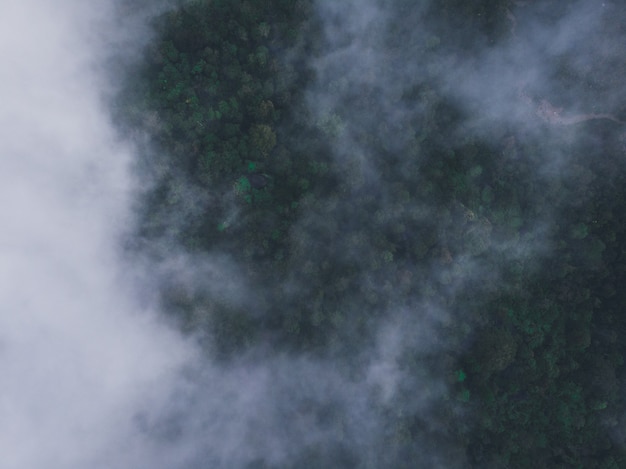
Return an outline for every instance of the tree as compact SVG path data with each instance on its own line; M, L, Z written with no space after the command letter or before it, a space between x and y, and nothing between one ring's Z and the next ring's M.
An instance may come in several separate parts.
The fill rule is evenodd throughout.
M265 124L255 124L250 131L250 137L253 148L257 150L263 157L267 157L276 145L276 135L270 126Z

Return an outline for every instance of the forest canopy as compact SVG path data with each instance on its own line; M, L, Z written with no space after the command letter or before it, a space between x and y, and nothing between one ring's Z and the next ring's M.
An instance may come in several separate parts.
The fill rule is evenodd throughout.
M160 291L163 310L185 333L198 338L210 359L227 366L247 355L306 357L342 371L368 403L368 433L354 420L351 405L330 396L312 398L298 390L283 403L287 422L305 407L311 414L311 437L278 463L259 456L244 467L336 467L617 468L626 466L623 347L626 339L624 271L626 108L611 97L622 96L626 54L607 47L594 56L593 47L624 36L624 14L593 13L594 26L584 32L588 46L560 46L553 56L532 58L539 71L524 78L533 44L533 25L548 37L559 26L569 34L567 19L587 10L589 2L544 2L540 7L507 1L375 2L335 4L312 0L199 0L184 3L154 19L154 37L129 75L114 109L127 137L148 136L135 169L147 188L137 197L138 226L129 251L162 266L174 252L213 263L196 276L164 273ZM386 394L387 379L377 382L368 369L380 348L390 351L395 386Z

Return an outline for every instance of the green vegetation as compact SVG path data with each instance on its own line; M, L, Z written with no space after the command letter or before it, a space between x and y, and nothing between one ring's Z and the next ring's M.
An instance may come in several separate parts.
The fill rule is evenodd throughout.
M437 90L437 55L443 50L465 50L477 34L489 45L508 34L507 2L437 1L424 15L437 18L443 30L434 36L399 34L412 29L414 2L394 2L399 13L390 18L387 46L394 51L373 81L325 80L309 67L326 45L310 1L195 1L161 16L154 25L158 35L145 52L145 60L120 99L119 112L128 128L149 133L152 147L137 166L155 181L140 200L139 246L161 241L194 254L225 254L241 267L242 284L252 285L244 301L175 285L163 290L163 303L185 330L205 337L209 353L225 361L264 341L278 352L303 353L357 363L385 320L405 311L413 328L426 318L425 303L449 312L451 320L425 324L444 346L425 355L419 343L407 345L397 362L407 376L448 376L448 393L433 404L432 416L424 417L415 410L409 388L379 410L386 430L381 443L387 453L371 467L414 467L423 448L425 419L436 419L443 430L428 442L462 448L469 468L614 468L626 466L626 454L612 439L625 414L623 354L626 334L623 251L626 234L626 187L623 183L623 153L612 123L594 123L601 140L564 144L557 133L546 132L541 141L505 129L498 140L470 130L457 137L466 112ZM541 176L537 173L550 149L558 144L568 156L568 175ZM327 89L333 106L316 113L307 102L306 90ZM393 84L399 113L392 116L381 104L391 99L379 83ZM410 80L395 73L408 63L420 64L420 74ZM547 235L538 224L551 222ZM449 27L459 33L450 39Z

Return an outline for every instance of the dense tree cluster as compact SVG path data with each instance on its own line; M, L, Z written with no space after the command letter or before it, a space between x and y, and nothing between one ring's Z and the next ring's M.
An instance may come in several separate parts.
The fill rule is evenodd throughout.
M448 380L448 393L432 405L431 425L413 410L410 383L380 413L387 429L381 445L387 450L372 467L415 467L425 440L434 445L461 448L468 468L617 468L626 465L626 453L615 441L625 423L623 351L626 334L623 247L626 234L623 149L614 122L584 123L600 138L568 145L558 132L545 128L541 139L503 128L496 138L469 130L458 136L467 112L437 88L437 56L443 51L466 50L473 36L484 46L510 35L509 2L435 1L421 17L437 19L440 35L410 35L416 2L396 1L386 38L386 61L376 80L357 82L315 75L310 63L326 49L311 0L254 1L217 0L189 2L157 19L155 40L145 52L145 61L123 95L120 111L127 126L149 133L153 147L139 165L155 181L141 198L140 247L163 241L197 254L225 253L240 265L244 284L253 285L246 301L238 304L225 296L172 283L163 289L163 302L186 330L205 335L210 353L225 360L264 341L277 351L308 353L356 363L384 320L402 313L420 322L425 308L442 308L452 317L431 327L447 348L425 353L418 343L407 346L398 362L409 377L429 371ZM537 174L549 149L557 145L569 154L565 176ZM328 90L334 107L313 113L303 92L314 86ZM367 467L346 443L333 467ZM380 83L398 84L397 105L403 112L391 115L381 104L391 99ZM409 62L423 64L421 75L401 83L398 72ZM607 74L584 76L597 89L607 89ZM425 428L445 428L425 437ZM537 227L550 222L549 236Z
M284 50L296 45L296 30L305 12L304 5L292 2L215 2L189 2L159 18L155 27L162 35L145 52L145 62L136 73L140 78L127 90L121 103L122 118L134 128L140 128L151 134L158 151L167 152L168 159L142 161L143 171L152 171L158 187L152 192L144 226L154 236L167 230L168 214L177 211L186 212L191 200L180 192L189 185L210 195L198 209L204 216L189 220L178 241L190 248L211 249L230 239L248 236L255 236L242 252L246 257L280 256L280 242L299 199L311 184L311 179L324 177L323 143L316 143L315 129L309 129L310 136L305 135L300 123L287 124L304 109L291 106L307 73L295 74L296 59L290 61ZM239 224L231 224L233 211L243 211ZM285 136L291 133L299 135L299 141L287 142Z

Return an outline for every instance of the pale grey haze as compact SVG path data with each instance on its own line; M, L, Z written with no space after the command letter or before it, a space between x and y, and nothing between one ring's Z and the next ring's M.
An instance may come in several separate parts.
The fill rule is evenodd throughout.
M449 390L445 376L436 376L416 363L410 372L399 363L409 349L418 357L441 354L466 345L445 343L435 332L463 319L447 309L445 300L418 297L381 315L373 340L348 359L330 354L322 358L252 348L225 365L211 360L192 338L182 336L158 309L158 285L172 277L182 296L205 292L250 308L251 314L263 314L261 285L243 285L238 266L223 252L194 257L166 241L154 248L158 263L128 261L122 247L135 228L133 205L139 183L132 169L138 149L120 138L110 117L108 100L115 94L115 69L139 56L140 47L149 37L148 21L165 3L61 0L4 0L0 1L0 325L0 469L79 469L297 467L309 451L338 467L385 467L398 456L385 454L388 414L395 416L394 399L401 399L405 410L419 417L425 437L415 437L423 468L464 467L465 460L453 445L434 447L427 434L439 435L441 418L430 415ZM389 19L402 14L381 0L317 1L315 7L327 45L309 62L317 77L305 92L311 113L321 121L336 119L343 125L331 144L334 157L357 169L345 195L371 184L384 200L387 188L379 184L374 151L362 145L364 135L373 135L393 146L407 143L390 141L393 128L429 112L427 92L422 100L423 109L404 109L401 96L427 77L437 77L438 92L457 102L467 115L457 130L459 135L485 135L504 148L502 158L521 158L503 144L512 129L531 140L551 136L550 144L537 149L537 179L567 177L568 149L582 141L593 141L595 134L563 125L537 109L542 99L564 108L564 116L620 112L624 88L621 83L585 102L576 99L581 89L560 90L552 76L558 57L577 55L567 65L578 71L588 71L595 50L589 44L610 15L611 3L576 2L549 25L541 8L528 1L511 7L510 38L490 47L479 43L472 57L458 57L443 49L432 54L440 59L426 65L411 62L411 55L389 38ZM496 288L500 272L460 251L453 267L434 266L423 277L449 286L450 299L479 282ZM550 219L529 220L526 239L497 239L484 248L504 258L532 263L552 247ZM377 90L375 107L379 114L358 115L343 92L346 81ZM329 222L326 215L339 202L329 199L320 212L308 214L296 223L292 236L304 236ZM424 22L417 7L411 34L421 38L425 48L437 50L441 28ZM434 207L425 206L383 216L427 220ZM180 190L190 216L202 194L190 184ZM606 42L601 49L607 63L622 53ZM367 287L382 291L388 286L377 278L362 278ZM334 211L350 219L352 207L344 199ZM180 228L174 222L188 213L172 214L172 232ZM344 254L359 265L358 251ZM327 424L331 414L340 424Z
M135 430L134 414L160 406L178 369L193 356L195 350L157 320L145 292L140 305L137 294L127 285L130 269L119 256L118 241L129 224L129 198L132 182L129 176L130 148L117 141L100 98L104 88L101 72L105 38L114 39L115 30L102 31L112 14L108 2L5 0L0 3L0 103L0 327L0 466L4 469L38 469L164 467Z

